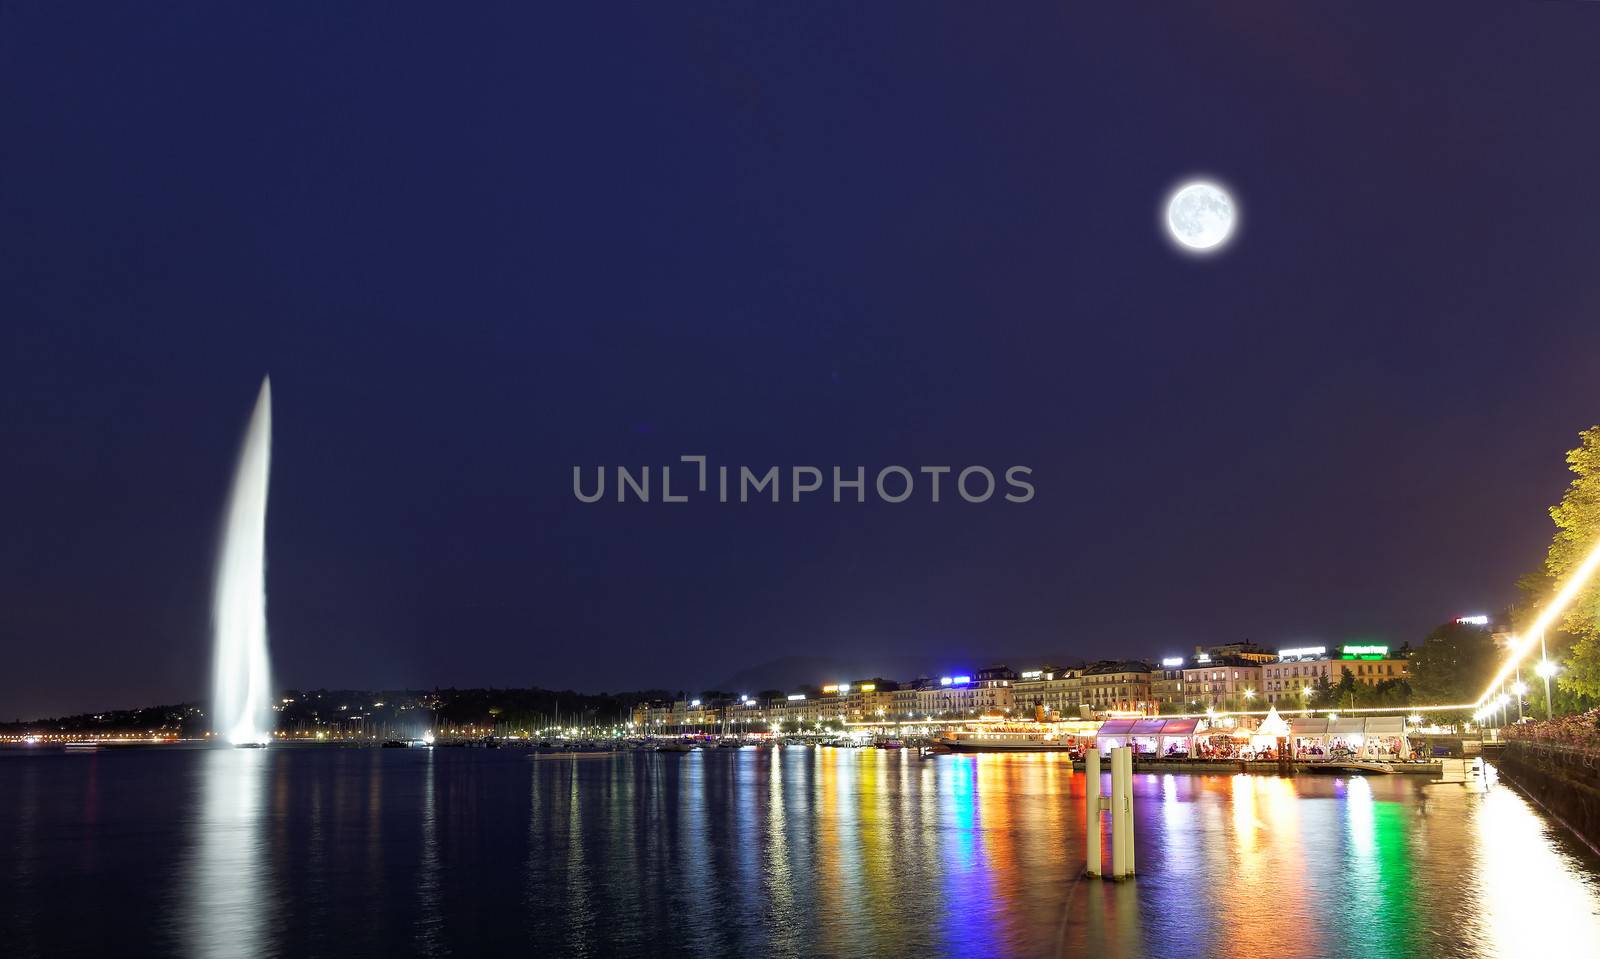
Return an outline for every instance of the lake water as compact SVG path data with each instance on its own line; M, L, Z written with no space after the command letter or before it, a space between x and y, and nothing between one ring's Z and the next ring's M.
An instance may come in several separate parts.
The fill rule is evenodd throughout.
M913 752L804 748L533 756L524 750L297 748L247 750L160 748L79 754L0 753L0 952L7 956L889 956L1362 957L1496 957L1600 954L1600 863L1503 784L1480 796L1411 776L1360 778L1140 774L1135 777L1138 879L1121 884L1083 880L1083 778L1061 756L946 755L919 760Z

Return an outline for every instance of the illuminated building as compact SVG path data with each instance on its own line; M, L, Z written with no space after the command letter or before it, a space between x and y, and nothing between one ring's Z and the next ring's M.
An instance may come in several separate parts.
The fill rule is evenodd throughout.
M1212 659L1233 658L1256 664L1267 664L1277 661L1278 655L1272 651L1250 642L1240 642L1207 647L1195 647L1196 659L1205 654Z
M1155 712L1156 706L1152 691L1152 677L1155 670L1150 664L1135 660L1122 661L1104 661L1093 664L1085 670L1082 679L1083 703L1097 713L1115 712Z
M1044 665L1021 671L1013 685L1014 705L1019 714L1026 716L1042 710L1047 718L1078 718L1082 701L1082 669Z
M827 714L826 718L837 718L847 721L868 721L888 717L895 707L898 684L879 677L843 683L832 683L824 685L819 689L820 712Z
M1151 695L1156 704L1158 711L1169 712L1181 712L1187 705L1184 671L1187 661L1182 657L1167 657L1162 659L1157 670L1153 670L1151 682Z
M1387 646L1375 644L1347 644L1330 653L1326 647L1308 647L1280 650L1278 662L1262 667L1262 691L1268 703L1299 704L1304 697L1304 688L1314 688L1325 677L1330 684L1338 685L1347 669L1356 682L1371 686L1386 681L1408 678L1407 661L1404 656L1392 654Z
M955 673L940 676L936 682L919 683L916 709L921 715L936 716L974 716L987 713L1003 713L1012 710L1015 701L1013 684L1018 674L1004 666L997 665L972 673Z
M1226 708L1244 708L1248 700L1253 698L1262 690L1262 671L1265 667L1250 659L1230 655L1209 657L1203 662L1198 660L1183 670L1187 701L1203 707Z

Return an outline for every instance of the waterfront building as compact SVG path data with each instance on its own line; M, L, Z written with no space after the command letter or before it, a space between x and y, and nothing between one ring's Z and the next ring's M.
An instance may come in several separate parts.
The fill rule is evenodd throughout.
M1151 695L1159 713L1184 712L1187 705L1184 671L1187 661L1182 657L1166 657L1159 663L1159 669L1152 670L1151 687Z
M1048 664L1021 671L1013 685L1014 710L1024 717L1042 712L1042 718L1053 720L1078 718L1083 700L1082 668L1067 668Z
M921 718L932 714L921 711L920 692L937 687L937 680L926 676L920 676L909 682L900 684L891 694L890 716L897 719L906 719Z
M1314 689L1323 678L1335 686L1341 681L1347 669L1356 682L1369 686L1388 681L1408 678L1408 662L1404 655L1391 652L1388 646L1375 644L1347 644L1332 653L1325 647L1309 647L1279 650L1278 662L1263 667L1262 690L1267 702L1288 705L1304 705L1307 689Z
M1323 647L1280 650L1262 664L1263 651L1247 642L1198 649L1193 657L1166 657L1158 665L1136 660L1106 660L1087 667L1040 666L1017 672L1004 665L900 683L878 676L802 687L789 694L758 700L747 695L687 696L674 702L641 702L632 709L633 728L645 733L745 733L778 729L813 731L846 723L969 718L985 715L1009 715L1058 721L1103 714L1153 715L1203 709L1240 710L1278 704L1288 708L1304 705L1303 688L1314 688L1323 677L1336 685L1348 669L1355 680L1369 686L1408 676L1404 653L1391 654L1385 646L1348 645L1331 654Z
M1196 660L1203 655L1215 660L1231 657L1237 659L1258 664L1265 664L1277 662L1278 654L1249 641L1205 647L1195 647Z
M1262 672L1265 667L1252 660L1230 655L1214 657L1206 655L1203 661L1199 656L1183 670L1186 700L1188 704L1202 708L1231 709L1247 709L1261 702Z
M638 703L634 707L631 714L631 720L635 728L642 733L653 733L663 730L673 718L674 705L671 701L657 700Z
M787 695L781 707L780 722L786 727L811 728L840 717L841 707L836 696L824 696L820 687L805 686Z
M722 702L718 700L703 700L699 698L678 701L675 711L682 717L677 725L705 732L713 732L720 727L722 719Z
M828 719L836 718L851 722L870 721L889 718L895 707L898 684L880 677L849 682L825 684L819 688L819 711Z
M1017 674L1007 667L996 665L979 671L975 674L956 674L940 677L937 683L917 690L917 710L921 715L939 717L957 717L1009 713L1014 707L1014 686Z
M1152 680L1154 669L1150 664L1135 660L1120 661L1102 661L1089 666L1084 672L1081 680L1083 703L1096 713L1119 712L1153 713L1156 708L1152 692Z

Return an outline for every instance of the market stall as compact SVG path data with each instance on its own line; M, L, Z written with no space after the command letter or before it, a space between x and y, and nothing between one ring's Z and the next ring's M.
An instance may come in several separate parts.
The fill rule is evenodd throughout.
M1330 720L1327 732L1329 758L1354 758L1361 753L1365 744L1365 736L1366 720L1361 718L1341 718Z
M1293 758L1308 761L1315 761L1327 758L1328 748L1328 719L1298 717L1289 721L1291 754Z
M1129 745L1129 737L1136 720L1126 719L1112 719L1102 723L1095 737L1096 748L1100 751L1103 756L1109 756L1111 749Z
M1167 720L1160 719L1136 720L1129 734L1129 744L1133 746L1137 758L1153 758L1160 755L1160 739Z
M1165 758L1181 758L1190 756L1194 750L1194 738L1199 722L1197 718L1167 719L1162 729L1159 742L1160 755Z
M1405 720L1400 716L1370 717L1365 721L1363 758L1382 760L1404 759L1409 757L1410 753Z

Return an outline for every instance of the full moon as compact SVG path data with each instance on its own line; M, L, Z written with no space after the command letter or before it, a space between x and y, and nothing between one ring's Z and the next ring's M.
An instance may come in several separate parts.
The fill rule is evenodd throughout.
M1225 190L1213 183L1202 181L1186 183L1173 193L1167 205L1166 224L1173 239L1183 248L1200 253L1215 253L1227 242L1236 225L1236 208L1233 200Z

